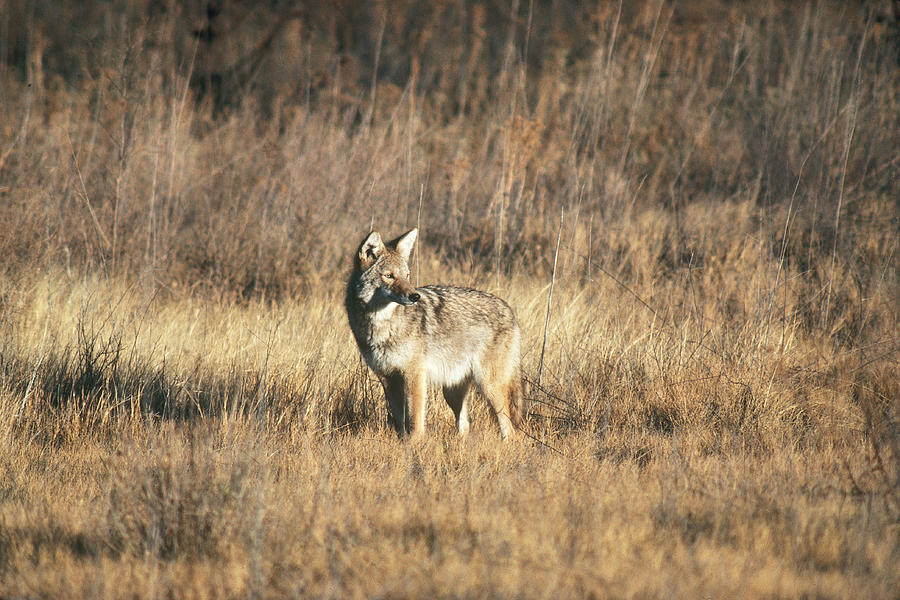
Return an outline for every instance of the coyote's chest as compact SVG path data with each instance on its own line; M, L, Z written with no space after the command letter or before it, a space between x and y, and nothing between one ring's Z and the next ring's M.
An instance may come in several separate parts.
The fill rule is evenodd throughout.
M404 369L414 357L414 345L411 339L402 332L402 323L396 319L395 311L399 308L397 304L391 303L377 310L366 312L358 322L351 325L361 353L365 361L376 373L384 375L393 371Z

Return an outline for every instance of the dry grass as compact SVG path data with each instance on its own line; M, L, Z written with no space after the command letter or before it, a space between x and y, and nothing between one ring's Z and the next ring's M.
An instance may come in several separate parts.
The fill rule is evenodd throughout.
M900 353L898 28L877 3L769 3L762 9L715 1L603 4L585 9L578 3L418 3L311 5L309 11L228 3L217 16L188 3L31 3L8 0L0 6L0 225L0 597L719 597L892 598L900 586ZM389 430L383 394L358 357L341 306L348 257L372 222L389 234L417 224L423 233L413 272L418 281L472 285L506 297L522 322L530 405L525 434L503 445L483 401L474 401L472 434L457 439L448 407L433 398L424 441L400 443ZM539 367L552 265L556 264L545 359Z

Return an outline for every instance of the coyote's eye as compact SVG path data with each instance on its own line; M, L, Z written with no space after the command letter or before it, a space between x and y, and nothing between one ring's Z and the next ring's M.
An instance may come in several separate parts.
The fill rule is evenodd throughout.
M383 276L387 279L394 279L394 274L392 273L387 273Z

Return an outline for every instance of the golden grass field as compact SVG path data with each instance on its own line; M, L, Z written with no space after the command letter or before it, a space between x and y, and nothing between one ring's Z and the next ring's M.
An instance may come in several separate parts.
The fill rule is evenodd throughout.
M0 598L427 598L895 598L900 590L900 28L890 2L773 2L760 7L714 0L620 3L289 3L89 2L0 0L0 276ZM473 398L472 432L461 440L441 396L431 396L425 439L403 442L392 433L381 388L359 357L342 306L351 255L372 225L390 237L417 225L422 233L412 262L414 283L466 284L502 296L514 308L522 327L528 410L524 431L504 445L483 399Z

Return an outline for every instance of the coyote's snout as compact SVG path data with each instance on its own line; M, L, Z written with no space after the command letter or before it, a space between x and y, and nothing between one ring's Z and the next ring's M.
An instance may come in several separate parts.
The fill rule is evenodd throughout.
M378 232L371 232L359 247L347 289L346 304L350 326L363 357L382 383L394 426L400 435L424 432L427 390L429 385L441 386L445 399L455 414L459 432L465 434L469 428L467 392L473 383L491 403L504 439L521 423L523 396L520 369L520 331L512 310L503 300L487 293L465 288L431 285L416 289L410 284L408 263L417 235L416 228L394 240L385 244Z

